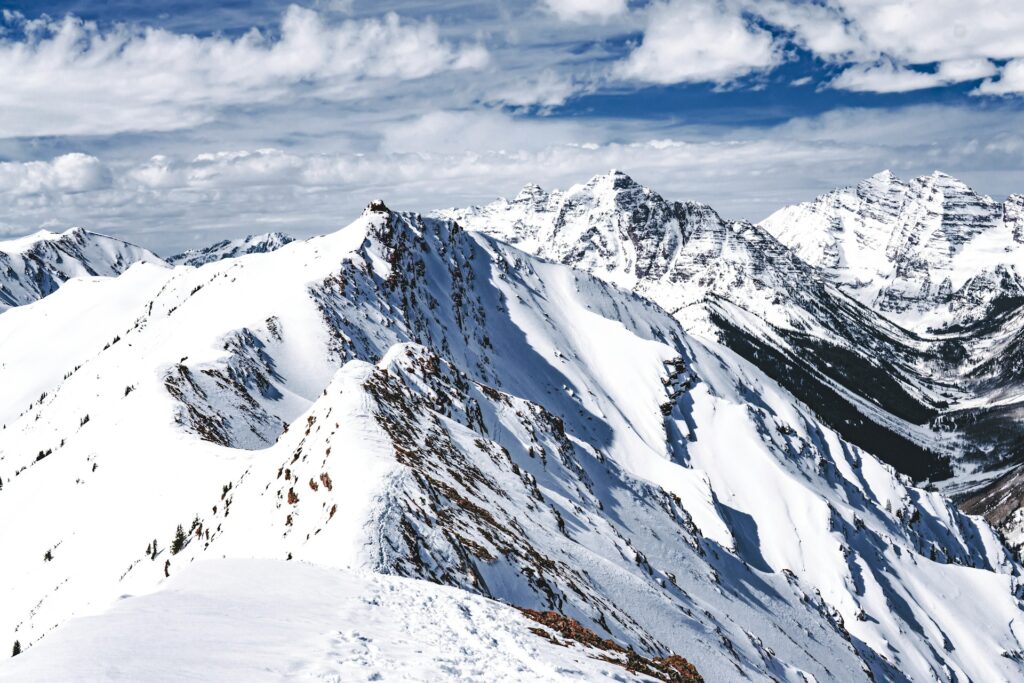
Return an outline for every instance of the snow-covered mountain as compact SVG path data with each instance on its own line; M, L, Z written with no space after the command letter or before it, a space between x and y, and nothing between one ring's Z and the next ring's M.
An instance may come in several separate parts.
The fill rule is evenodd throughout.
M72 228L60 234L43 230L28 236L0 242L0 312L35 301L50 294L71 278L86 276L111 276L120 274L135 262L162 263L161 259L148 250L123 241L78 228Z
M1024 412L1021 370L1024 357L1024 318L1018 310L1024 299L1017 294L1012 251L993 251L992 244L1007 236L1013 198L1001 208L941 173L903 185L887 173L875 176L857 189L865 198L854 226L819 214L854 201L841 191L812 205L819 220L805 229L799 219L813 209L783 210L770 219L771 231L787 239L803 239L805 246L786 247L761 226L723 220L709 207L691 202L671 202L617 171L563 191L546 192L531 184L512 200L500 199L488 205L438 212L472 229L488 232L536 254L583 268L644 295L674 314L687 330L719 341L750 360L813 408L820 419L849 439L919 480L929 480L960 496L979 495L996 479L1024 460ZM1007 263L980 270L945 304L928 309L933 317L945 311L947 321L941 333L907 330L892 306L900 285L871 280L865 263L883 264L885 255L883 234L904 234L903 265L891 267L901 277L923 261L912 253L905 214L945 236L947 246L961 244L964 257L947 257L942 268L966 269L985 255L1007 259ZM1013 505L1002 494L979 497L968 507L1010 531L1005 521L1024 501L1024 490L1017 487ZM829 268L826 256L838 250L841 243L849 253L834 263L860 265L856 275ZM931 199L926 208L903 209L904 194ZM830 246L822 248L814 226L829 225ZM937 264L944 251L934 245L927 251ZM888 294L864 298L871 286ZM921 299L912 310L919 315L926 303ZM1023 527L1011 541L1024 541Z
M230 240L224 240L204 248L188 250L170 257L166 260L173 265L183 265L198 266L228 258L233 258L254 253L265 253L275 250L295 240L288 235L278 232L273 232L259 235L251 235L241 238Z
M962 514L940 494L913 488L907 479L822 424L808 407L751 364L718 343L687 336L678 321L648 301L579 270L538 259L490 237L374 203L357 222L336 233L254 256L180 270L139 264L117 279L82 283L0 317L0 385L25 367L50 366L67 370L33 377L28 405L6 405L0 432L0 518L17 521L0 526L0 634L31 651L67 652L59 629L70 617L108 609L120 595L149 593L197 559L222 557L291 560L424 579L527 609L559 611L598 635L650 657L683 656L708 680L851 680L1014 679L1024 675L1024 635L1017 596L1020 567L983 521ZM73 319L84 300L97 300L89 339L64 335L45 347L24 343L57 319ZM489 632L458 630L477 652ZM441 623L458 629L464 614Z
M1024 366L1024 282L1021 271L1024 255L1024 196L1017 194L1000 203L941 172L903 182L886 170L852 187L836 190L809 202L779 210L760 224L844 290L889 319L917 333L922 342L931 347L925 372L958 389L955 397L932 422L960 435L959 446L984 468L966 479L965 509L986 514L1018 548L1024 546Z
M531 184L511 201L500 199L490 205L438 212L474 230L487 232L536 254L582 268L652 299L675 316L687 331L722 342L745 356L819 412L820 417L851 441L883 457L903 471L923 480L948 477L951 451L927 423L951 389L919 372L923 348L917 339L844 294L825 277L758 226L725 220L705 204L669 201L620 172L613 171L563 192L545 192Z
M886 170L852 187L835 190L806 203L781 209L759 224L807 262L826 273L859 300L904 327L918 331L937 331L981 323L1008 306L1018 307L1024 299L1024 285L1019 267L1024 257L1024 195L1012 195L1003 203L976 192L960 181L939 171L904 182Z

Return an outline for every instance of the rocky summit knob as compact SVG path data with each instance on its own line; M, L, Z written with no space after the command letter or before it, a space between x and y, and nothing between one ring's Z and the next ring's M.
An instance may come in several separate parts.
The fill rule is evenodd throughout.
M381 199L375 199L368 204L367 210L372 212L385 213L390 213L390 210Z

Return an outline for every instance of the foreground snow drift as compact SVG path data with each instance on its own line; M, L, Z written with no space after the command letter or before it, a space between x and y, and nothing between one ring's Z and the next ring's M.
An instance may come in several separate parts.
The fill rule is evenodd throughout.
M177 681L193 680L228 681L336 680L341 681L444 681L467 680L510 681L652 681L657 679L627 671L625 665L607 661L616 655L563 638L508 606L457 590L420 581L271 560L222 560L199 563L152 595L125 598L103 614L75 619L53 636L10 661L0 664L0 681L22 682Z

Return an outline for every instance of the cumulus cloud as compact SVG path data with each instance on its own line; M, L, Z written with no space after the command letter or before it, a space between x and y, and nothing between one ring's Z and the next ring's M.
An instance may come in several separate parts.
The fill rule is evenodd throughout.
M488 62L488 52L478 44L455 45L442 39L435 23L404 23L393 13L378 19L329 23L319 12L293 5L282 14L279 37L254 28L236 38L182 34L161 29L118 24L107 30L70 15L57 21L46 17L33 20L5 10L3 21L19 30L0 34L0 136L103 134L143 130L172 130L197 125L225 106L267 102L285 95L347 100L359 96L363 82L386 79L391 82L420 78L443 71L480 68Z
M1008 61L1000 71L998 79L989 79L984 82L976 89L975 94L988 95L999 95L1020 94L1024 93L1024 57Z
M961 0L829 0L829 4L840 10L847 21L856 24L867 49L905 63L923 64L960 59L979 58L1004 59L1024 55L1024 14L1018 0L987 0L983 2L965 2Z
M616 76L628 79L661 84L709 81L721 83L779 66L793 46L806 50L827 63L846 67L839 77L832 81L831 87L864 92L903 92L991 78L997 69L993 61L1024 59L1024 12L1018 0L987 0L978 3L959 0L822 0L816 3L799 0L657 0L642 11L648 20L639 46L613 69ZM1013 66L1008 66L1006 77L986 83L976 94L1008 94L1021 92Z
M734 6L728 3L702 0L670 0L656 2L647 9L647 23L641 44L613 69L618 78L661 84L692 82L708 82L725 83L754 72L773 68L783 61L782 49L770 32L753 24Z
M516 107L526 107L537 105L544 107L551 107L563 104L573 95L579 94L582 88L569 77L559 73L552 69L546 69L534 78L516 80L496 90L489 101Z
M766 21L788 32L794 43L831 62L851 65L831 83L831 87L866 92L902 92L989 78L997 70L992 61L1024 57L1024 13L1018 0L987 0L983 2L964 2L960 0L827 0L823 3L797 3L790 0L768 0L747 5L749 11L757 13ZM978 94L1005 94L1016 92L1012 76L1004 87L989 85L978 90Z
M78 153L71 153L56 157L50 161L9 162L0 163L0 193L18 196L26 196L50 193L64 193L71 194L92 191L108 187L111 183L111 172L95 156Z
M869 59L876 56L871 50L866 48L861 28L846 18L841 8L826 4L795 2L788 0L750 0L743 3L744 10L760 17L766 22L787 32L797 45L827 60L848 60Z

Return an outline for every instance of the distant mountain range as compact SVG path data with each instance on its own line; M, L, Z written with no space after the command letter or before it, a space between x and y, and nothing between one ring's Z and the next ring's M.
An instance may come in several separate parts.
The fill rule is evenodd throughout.
M189 250L168 258L167 262L173 265L186 265L197 266L227 258L233 258L254 253L264 253L275 250L293 241L292 237L280 232L273 232L260 235L250 235L243 238L231 240L223 240L207 247Z
M22 652L0 669L0 680L46 680L115 659L129 672L181 663L235 674L275 665L239 654L242 641L275 648L286 638L289 671L339 677L386 662L397 670L443 664L452 678L494 656L493 676L529 671L555 679L852 681L1013 680L1024 676L1020 562L986 521L962 512L939 488L981 506L1012 544L1020 507L1003 510L1014 494L986 499L1016 474L1014 400L1020 365L1010 346L1022 314L995 293L970 313L958 312L970 296L952 275L943 301L906 284L969 268L958 260L896 248L915 268L877 265L883 283L843 274L844 257L820 264L788 241L778 213L762 226L725 220L707 205L669 200L614 171L560 193L529 186L514 199L425 217L373 202L354 223L334 233L302 241L254 238L181 257L176 268L146 252L91 260L105 237L82 232L81 275L110 273L39 291L0 315L0 386L17 388L0 396L0 520L0 635ZM144 649L166 623L168 642L222 643L215 657L169 649L147 663L105 647L82 648L84 634L101 632ZM918 215L926 227L954 220L908 206L924 195L931 210L947 205L931 190L906 190L893 216ZM974 215L960 183L933 175L938 192L957 190L955 216ZM1011 226L1001 219L956 244L961 252ZM978 278L1001 266L1013 282L1017 251L1000 263L976 261ZM895 221L888 242L926 231ZM866 184L887 183L886 202L897 204L896 180L879 175ZM366 600L329 588L339 581L356 586ZM957 323L935 327L945 305ZM829 234L848 235L829 218Z

